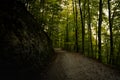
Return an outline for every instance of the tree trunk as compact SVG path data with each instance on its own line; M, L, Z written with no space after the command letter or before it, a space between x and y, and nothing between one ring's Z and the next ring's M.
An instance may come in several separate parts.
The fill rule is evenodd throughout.
M101 53L101 31L102 19L102 6L103 8L102 0L100 0L99 5L99 16L98 29L98 60L101 61L101 56L102 58Z
M89 46L91 49L91 53L92 55L91 56L93 57L93 48L92 41L92 37L91 24L91 17L90 8L90 4L89 0L88 1L88 34L90 41L90 46Z
M111 5L110 7L111 3L110 5L110 0L108 0L108 8L109 20L109 24L110 36L110 59L109 63L114 64L114 57L113 52L114 54L113 50L114 52L113 47L113 38L112 27L111 14Z
M67 6L67 17L66 24L67 22L66 27L66 48L68 51L68 46L69 38L69 36L68 38L69 34L68 31L69 33L68 28L68 4Z
M76 15L75 20L76 24L75 29L75 51L78 52L78 21L77 23L78 19L77 21L78 14L77 7L77 1L75 0L75 5Z
M82 29L82 52L84 55L84 43L85 31L85 27L84 23L83 14L81 6L81 1L79 0L79 4L80 12L81 21Z

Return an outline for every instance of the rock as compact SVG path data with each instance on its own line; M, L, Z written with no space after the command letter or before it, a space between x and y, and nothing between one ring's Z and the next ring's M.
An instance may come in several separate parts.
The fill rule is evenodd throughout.
M4 80L12 78L12 79L19 80L23 80L28 78L33 79L31 78L35 76L32 74L35 74L41 72L42 67L44 67L49 61L54 53L51 41L47 35L43 30L41 30L40 26L35 20L32 15L28 12L22 3L18 2L14 3L11 3L12 7L9 7L9 5L2 6L7 8L2 8L1 6L0 13L0 68L1 78L4 78ZM1 2L0 4L2 4Z

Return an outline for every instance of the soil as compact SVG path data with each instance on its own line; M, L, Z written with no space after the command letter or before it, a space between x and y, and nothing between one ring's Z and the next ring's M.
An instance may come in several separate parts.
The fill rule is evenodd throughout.
M56 53L57 53L57 57L56 58L50 65L43 74L40 75L42 75L42 79L40 80L120 80L120 73L119 69L118 71L107 66L94 60L88 58L78 53L73 53L61 50L62 49L55 49Z

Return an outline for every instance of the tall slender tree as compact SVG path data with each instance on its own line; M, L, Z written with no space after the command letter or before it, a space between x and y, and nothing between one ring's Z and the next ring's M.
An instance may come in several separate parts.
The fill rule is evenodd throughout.
M75 51L78 52L78 12L77 5L77 1L75 0L75 13L76 11L75 16L76 14L75 19L75 23L76 21L75 28Z
M101 32L102 20L102 11L103 5L102 0L99 0L99 16L98 29L98 60L101 61Z
M113 63L113 39L112 28L111 15L111 7L110 0L108 0L108 12L109 16L108 17L109 21L109 25L110 35L110 62L108 63Z
M81 6L81 1L79 0L79 4L80 14L81 19L82 31L82 52L84 55L84 44L85 32L85 27L84 23L83 14Z
M114 47L113 47L114 45L113 45L113 30L112 29L113 28L113 21L114 21L115 14L118 7L120 5L120 2L118 2L118 4L115 6L115 8L114 8L113 13L111 12L111 0L108 0L108 14L109 14L108 19L109 19L109 31L110 31L110 60L109 60L109 63L114 64L115 63L114 61L116 60L114 60ZM111 15L112 14L112 15Z
M88 49L90 47L90 50L93 57L93 50L92 37L91 25L92 19L91 19L90 6L90 1L88 0L88 38L89 40L88 41L90 42L90 46L88 46Z
M69 31L68 31L68 21L69 20L68 17L69 17L68 14L69 14L69 10L68 10L68 4L67 4L67 13L66 14L67 14L67 19L66 19L66 38L65 38L66 46L65 47L68 51L69 33L68 33ZM68 2L67 2L68 3Z

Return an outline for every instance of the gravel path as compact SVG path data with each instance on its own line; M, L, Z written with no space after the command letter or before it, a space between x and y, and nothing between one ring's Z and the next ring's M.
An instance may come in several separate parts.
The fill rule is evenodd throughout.
M110 68L100 63L98 63L98 62L91 59L85 57L77 53L70 53L65 51L59 50L61 49L56 49L56 51L58 54L56 59L55 60L47 70L43 77L42 76L42 80L120 80L120 72L116 70Z

